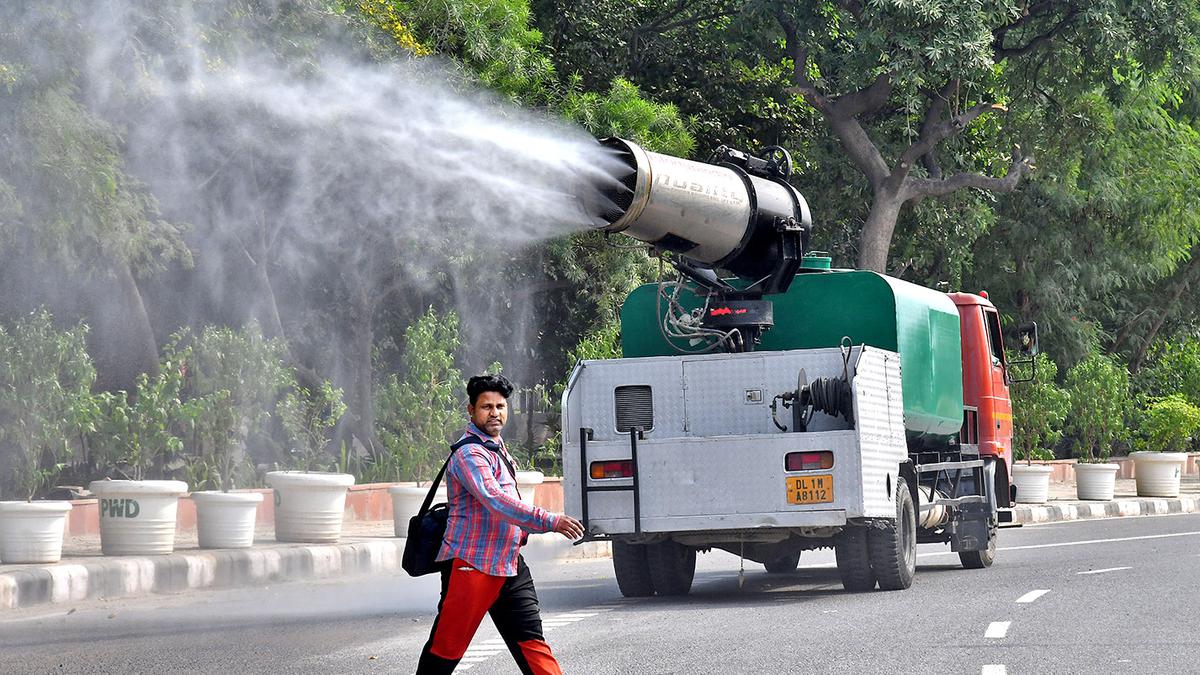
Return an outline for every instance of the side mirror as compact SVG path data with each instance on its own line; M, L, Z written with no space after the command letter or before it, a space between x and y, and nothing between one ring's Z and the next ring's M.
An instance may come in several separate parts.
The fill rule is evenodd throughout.
M1027 357L1034 357L1039 353L1038 340L1038 328L1036 322L1031 322L1018 328L1018 333L1019 351L1022 356Z

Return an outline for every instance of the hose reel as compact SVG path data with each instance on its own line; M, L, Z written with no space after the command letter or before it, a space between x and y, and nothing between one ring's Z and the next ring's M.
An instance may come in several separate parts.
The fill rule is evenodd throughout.
M815 412L821 412L835 417L840 416L847 421L852 430L855 425L853 402L853 394L848 371L848 364L851 351L849 338L843 338L841 350L843 359L843 373L841 377L819 377L809 383L805 369L801 368L798 374L796 389L775 396L770 405L774 425L781 431L789 431L788 427L780 423L778 417L778 406L791 410L792 416L791 428L795 431L806 432Z

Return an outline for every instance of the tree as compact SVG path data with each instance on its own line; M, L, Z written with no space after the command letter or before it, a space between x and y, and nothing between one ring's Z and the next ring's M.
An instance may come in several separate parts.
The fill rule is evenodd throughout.
M975 288L987 288L998 307L1011 308L1017 325L1036 320L1043 329L1043 346L1067 367L1097 343L1109 352L1131 355L1131 370L1136 370L1148 343L1171 316L1167 328L1185 323L1192 303L1181 302L1183 292L1197 275L1193 254L1200 227L1195 182L1200 179L1200 137L1188 121L1180 119L1181 97L1161 83L1147 82L1120 92L1088 91L1016 121L1036 136L1045 136L1042 167L1020 192L997 200L994 227L972 247L966 276Z
M119 345L112 362L105 362L108 384L129 388L138 372L154 373L158 360L157 343L144 300L143 281L175 260L188 265L191 256L181 240L179 227L159 218L157 202L140 183L127 174L117 135L110 126L76 102L76 89L66 82L43 87L33 75L27 75L14 86L14 94L0 102L0 178L9 188L0 192L10 195L8 217L0 219L0 238L11 242L8 255L18 258L33 256L90 279L111 280L118 292L115 305L96 296L91 318L112 333L104 344ZM114 311L124 317L117 326L107 314Z
M702 110L710 129L727 135L748 108L773 113L780 109L791 123L769 141L817 151L812 157L817 166L803 178L834 191L847 192L837 162L848 162L866 181L871 206L865 214L829 212L836 225L847 222L857 233L859 267L885 271L902 207L968 189L993 193L1012 191L1032 168L1031 152L1054 137L1031 136L1018 148L1019 135L1001 121L1051 105L1049 99L1130 78L1184 72L1194 57L1190 45L1198 24L1196 8L1184 2L1165 8L1156 2L1022 2L1003 0L980 3L845 0L803 3L660 0L621 10L613 3L573 13L561 3L542 3L547 30L581 41L567 49L561 67L596 65L593 45L621 37L633 56L620 62L633 81L667 101L676 102L686 114ZM841 157L821 154L821 144L805 141L815 130L796 109L810 109L836 142ZM685 49L689 71L701 74L680 87L674 84ZM708 106L709 96L736 96L737 105ZM592 40L585 30L605 22L597 16L612 16L613 27L599 26Z

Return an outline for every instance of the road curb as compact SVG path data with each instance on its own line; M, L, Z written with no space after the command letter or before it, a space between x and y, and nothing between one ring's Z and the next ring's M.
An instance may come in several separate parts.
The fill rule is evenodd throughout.
M234 550L188 551L159 556L98 558L84 562L69 560L51 565L34 565L0 573L0 610L95 599L106 599L156 593L176 593L190 590L228 588L263 585L276 582L383 573L399 573L405 539L380 538L325 545L283 545ZM608 555L606 543L593 542L574 547L558 535L533 535L524 553L532 559L590 558Z
M1149 498L1121 499L1105 502L1072 502L1057 504L1016 506L1012 511L1015 523L1028 524L1132 516L1159 515L1200 512L1200 495L1188 495L1174 498Z

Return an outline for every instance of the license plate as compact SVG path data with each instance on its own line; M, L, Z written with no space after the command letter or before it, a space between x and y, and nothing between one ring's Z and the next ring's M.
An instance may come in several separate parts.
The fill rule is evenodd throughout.
M790 504L812 504L832 502L834 498L833 491L833 476L828 474L822 475L794 476L786 478L787 499Z

